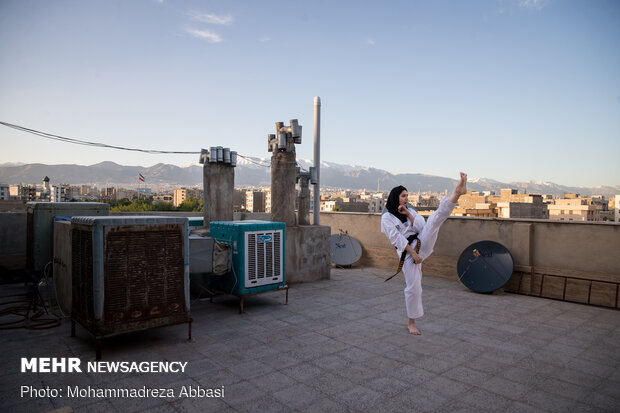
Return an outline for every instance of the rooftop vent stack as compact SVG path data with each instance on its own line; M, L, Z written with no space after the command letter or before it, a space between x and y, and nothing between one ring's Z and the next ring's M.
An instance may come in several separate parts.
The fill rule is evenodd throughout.
M204 224L205 228L209 229L210 223L214 221L233 221L234 170L236 163L236 152L231 152L229 148L220 147L211 147L209 162L205 162L203 167L204 207Z
M284 222L287 227L296 225L295 206L295 187L297 175L295 145L296 142L301 143L301 128L298 124L296 119L292 119L288 127L284 126L283 122L276 122L276 135L268 135L268 150L273 153L271 161L271 176L272 206L271 219L275 222Z
M201 151L199 161L200 164L204 164L208 162L209 156L209 151L206 149L201 149Z
M217 162L217 147L211 147L210 150L210 155L209 162L213 163Z

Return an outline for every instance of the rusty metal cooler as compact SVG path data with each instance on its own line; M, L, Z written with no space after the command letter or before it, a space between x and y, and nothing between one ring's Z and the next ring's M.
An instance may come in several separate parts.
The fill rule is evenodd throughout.
M71 218L72 282L72 335L75 335L75 321L85 327L97 339L97 358L101 358L101 340L106 337L175 324L189 323L189 335L191 339L191 320L190 315L188 218L160 217L126 217L75 217Z

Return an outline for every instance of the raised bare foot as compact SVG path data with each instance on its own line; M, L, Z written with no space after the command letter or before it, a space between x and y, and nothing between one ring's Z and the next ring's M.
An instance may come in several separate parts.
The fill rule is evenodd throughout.
M463 195L467 193L466 182L467 184L467 174L460 172L460 180L454 192L459 195Z
M460 174L460 180L449 200L453 203L457 203L460 196L466 194L467 190L466 186L467 180L467 174L466 174L462 172Z
M408 327L410 334L417 335L421 335L421 334L420 330L416 327L415 320L409 318Z

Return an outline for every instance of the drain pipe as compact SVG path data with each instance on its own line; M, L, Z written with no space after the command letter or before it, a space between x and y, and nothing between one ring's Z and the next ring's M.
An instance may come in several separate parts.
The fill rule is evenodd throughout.
M314 225L320 225L320 114L321 106L320 97L315 96L314 101L314 166L316 177L314 187L314 210L313 217Z

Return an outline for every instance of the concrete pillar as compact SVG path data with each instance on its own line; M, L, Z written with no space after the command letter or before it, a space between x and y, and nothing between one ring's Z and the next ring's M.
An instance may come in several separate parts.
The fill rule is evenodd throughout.
M294 151L289 152L281 151L274 151L272 156L271 165L272 210L271 215L272 221L277 222L284 222L287 227L296 225L295 206L296 163L296 155Z
M203 170L204 200L204 226L208 229L211 221L233 221L233 216L234 171L234 167L230 164L218 162L205 162Z
M298 225L310 225L310 217L309 213L310 207L310 191L309 186L310 174L308 173L301 172L299 178L300 188L300 192L298 204L298 214L297 219Z

